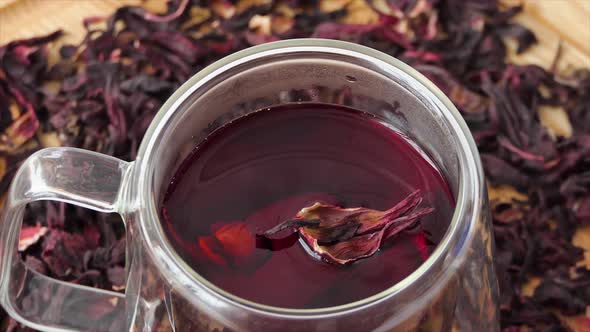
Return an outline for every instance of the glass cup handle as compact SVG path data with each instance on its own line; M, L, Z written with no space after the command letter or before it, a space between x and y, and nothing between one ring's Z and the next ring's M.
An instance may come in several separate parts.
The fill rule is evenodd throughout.
M19 257L17 249L21 225L26 204L34 201L45 200L61 201L103 212L121 212L121 197L129 169L131 164L112 157L89 151L72 148L48 148L39 151L29 157L23 164L14 178L8 193L0 226L0 303L10 316L24 324L42 331L123 331L126 323L125 310L125 295L59 281L43 275L27 267Z

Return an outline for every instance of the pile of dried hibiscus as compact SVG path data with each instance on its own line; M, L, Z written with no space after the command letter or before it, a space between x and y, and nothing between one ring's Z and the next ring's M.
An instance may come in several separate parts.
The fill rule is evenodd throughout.
M167 13L154 14L137 7L121 7L111 18L88 18L83 20L88 32L81 44L61 46L58 61L48 61L51 43L61 38L61 30L39 38L15 41L0 47L0 192L4 194L19 164L34 151L46 146L65 145L94 150L133 161L140 140L156 111L175 88L204 66L232 52L264 42L299 37L335 38L363 44L404 60L434 81L453 101L467 120L480 149L490 189L497 250L497 270L501 288L501 321L504 331L587 331L590 325L590 263L581 248L571 244L576 232L590 221L590 71L582 69L562 76L535 66L518 66L507 63L506 39L515 39L520 53L536 42L534 34L510 20L521 8L501 8L495 1L465 0L238 0L170 0ZM124 230L118 218L62 204L45 202L30 205L19 247L27 264L55 278L92 286L118 290L124 289ZM20 326L0 311L0 329L8 331L31 331Z

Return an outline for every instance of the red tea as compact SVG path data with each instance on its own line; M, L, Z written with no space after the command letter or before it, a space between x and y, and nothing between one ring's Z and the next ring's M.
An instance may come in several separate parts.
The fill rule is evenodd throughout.
M162 204L162 216L168 238L181 257L198 273L223 290L251 301L272 306L303 309L341 305L366 298L385 290L405 278L422 264L440 240L453 214L454 200L447 182L430 159L413 143L369 114L345 107L323 104L305 103L284 105L262 110L240 118L213 132L183 162L172 179ZM343 209L360 207L384 211L397 205L413 193L420 194L421 206L428 206L428 213L416 217L417 223L384 240L367 257L336 263L318 256L295 229L284 229L275 239L260 235L280 224L301 215L301 211L317 203Z

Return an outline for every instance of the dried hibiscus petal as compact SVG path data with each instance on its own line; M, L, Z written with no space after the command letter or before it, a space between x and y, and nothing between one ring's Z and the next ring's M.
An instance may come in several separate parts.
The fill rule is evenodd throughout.
M200 248L209 260L221 266L226 266L231 263L236 264L246 261L251 258L256 247L256 239L253 233L249 230L244 222L239 221L222 224L215 224L212 226L213 236L202 236L198 237L198 244Z
M422 259L425 260L429 257L429 252L426 238L424 232L425 231L420 231L420 232L415 235L414 234L413 240L415 244L415 245L420 252Z
M210 236L202 236L198 238L198 244L203 253L213 262L219 265L223 266L227 266L228 264L222 253L223 249L221 245L214 237Z
M340 264L346 264L373 255L380 247L384 240L391 238L414 225L421 217L432 212L433 208L416 208L423 201L418 189L390 209L385 211L374 210L366 208L350 208L346 209L332 205L317 203L300 211L295 218L286 221L270 229L260 236L267 237L288 228L295 229L304 240L312 252L330 262Z
M21 229L18 246L18 251L25 251L27 248L36 243L47 233L48 229L49 228L41 226L37 225L33 226L24 227Z
M255 249L256 243L255 237L248 229L245 223L237 222L239 223L231 223L223 226L215 232L215 237L221 244L226 253L234 257L245 257L251 255Z
M306 242L315 253L331 262L342 264L349 263L359 259L368 257L374 254L379 249L383 236L383 231L356 236L348 240L336 243L332 245L319 245L317 240L303 232L300 231Z

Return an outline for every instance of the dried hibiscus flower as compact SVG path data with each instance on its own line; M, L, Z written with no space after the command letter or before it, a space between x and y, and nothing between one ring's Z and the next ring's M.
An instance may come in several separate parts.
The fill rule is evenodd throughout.
M431 213L434 209L430 207L422 208L417 208L422 201L420 191L416 190L393 207L385 211L374 210L366 208L342 208L337 206L318 203L302 209L294 218L286 221L266 231L260 236L267 237L286 229L295 229L307 245L313 255L320 257L329 262L337 264L345 264L374 255L385 241L412 227L421 217Z

